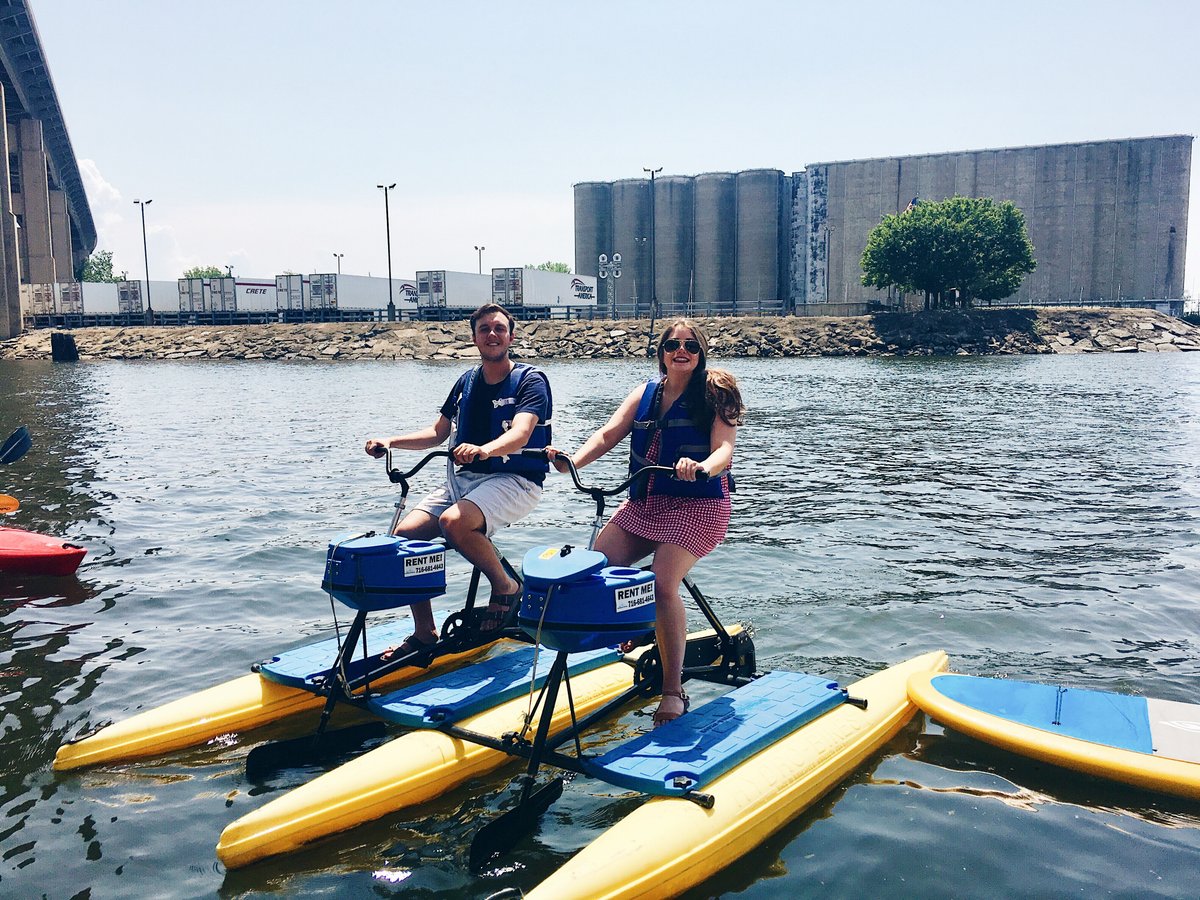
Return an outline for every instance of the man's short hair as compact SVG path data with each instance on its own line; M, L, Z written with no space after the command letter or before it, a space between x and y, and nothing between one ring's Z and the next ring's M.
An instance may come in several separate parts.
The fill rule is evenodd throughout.
M502 314L507 318L510 334L515 330L515 318L506 308L499 304L493 303L486 303L477 309L470 317L471 332L474 336L477 321L483 317L497 312Z

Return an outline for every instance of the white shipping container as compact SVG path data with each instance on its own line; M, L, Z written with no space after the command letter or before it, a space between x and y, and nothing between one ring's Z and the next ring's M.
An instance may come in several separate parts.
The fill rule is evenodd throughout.
M77 282L59 284L60 292L58 310L59 314L82 314L84 310L82 297L81 284Z
M493 268L492 273L493 301L506 306L536 308L591 307L596 305L596 292L597 286L595 277L529 268Z
M285 274L275 276L276 292L276 308L280 310L299 311L311 308L311 298L309 297L307 280L300 274Z
M337 275L335 288L338 309L371 309L386 310L389 297L388 278L351 275ZM277 286L275 277L234 277L236 310L247 312L277 311ZM119 304L119 283L88 283L81 284L84 309L87 314L116 314L123 311ZM155 281L150 282L150 297L155 311L172 311L178 308L180 293L179 281ZM403 312L413 313L417 306L416 278L407 277L393 279L392 292L398 316ZM204 293L213 298L212 286L227 284L227 279L205 279ZM57 286L49 285L44 289L49 301L48 311L53 312ZM310 294L309 277L303 279L303 297L305 308L309 308ZM131 280L128 284L137 286L145 307L145 281Z
M144 306L142 298L142 284L137 281L123 281L115 284L117 295L117 309L119 313L129 315L144 313Z
M81 284L84 308L89 315L95 314L116 313L120 311L119 304L119 291L123 283L85 283ZM144 286L141 282L130 282L125 284L138 284L139 298Z
M272 278L253 278L235 277L235 288L237 309L241 311L272 311L277 309L276 281Z
M198 278L181 278L177 280L178 302L178 311L183 312L206 312L209 308L207 295L208 279Z
M337 275L337 297L339 309L375 309L386 310L389 299L389 286L387 278L352 275ZM417 308L416 280L408 276L397 276L392 279L391 294L398 314L405 311L412 313Z
M488 275L440 270L417 271L417 295L418 305L423 308L438 308L475 309L492 301L492 279Z
M148 299L145 280L132 279L127 282L103 283L83 282L81 286L85 313L91 315L126 313L137 303L131 297L140 297L142 312L148 304L156 311L174 311L178 310L179 294L179 281L165 281L151 280ZM127 308L122 308L120 301L121 286L125 286Z

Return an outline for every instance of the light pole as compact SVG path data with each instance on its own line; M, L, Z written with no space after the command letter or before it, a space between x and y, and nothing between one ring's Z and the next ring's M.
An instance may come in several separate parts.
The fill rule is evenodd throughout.
M341 273L341 260L344 255L343 253L334 252L333 255L337 261L337 274L340 275ZM389 253L390 251L390 232L389 234ZM386 208L386 202L385 205Z
M482 253L486 248L485 246L475 245L474 248L477 252L478 256L478 270L479 274L482 274Z
M151 301L151 294L148 263L148 249L146 233L145 210L145 206L153 202L152 199L143 201L136 198L133 202L141 207L141 220L143 235L143 242L146 282L147 317L152 323L153 319L153 313Z
M395 321L395 307L393 295L390 231L390 218L388 200L388 192L396 187L396 182L389 185L380 184L376 186L382 190L385 202L385 224L387 244L388 277L389 287L388 321Z
M650 175L650 259L651 267L650 290L651 319L648 337L647 356L654 356L653 346L655 322L657 311L656 280L655 223L655 197L654 184L655 176L662 171L662 166L655 169L646 168L642 170Z
M233 278L232 277L232 265L228 264L226 265L227 273L227 277Z
M598 258L598 277L603 280L608 279L608 300L611 318L615 321L617 316L615 298L615 279L621 276L621 253L614 253L611 262L606 254L600 254Z

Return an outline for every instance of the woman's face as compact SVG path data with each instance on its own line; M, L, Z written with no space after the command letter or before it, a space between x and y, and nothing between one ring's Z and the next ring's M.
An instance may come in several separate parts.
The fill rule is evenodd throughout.
M668 375L674 374L690 376L699 364L701 358L696 337L691 328L684 326L675 326L664 340L660 350L660 359L666 370ZM696 352L688 352L688 341Z

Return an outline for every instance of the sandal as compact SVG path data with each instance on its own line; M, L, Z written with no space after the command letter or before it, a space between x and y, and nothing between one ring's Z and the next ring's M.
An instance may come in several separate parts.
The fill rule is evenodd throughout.
M686 693L681 690L677 692L673 691L663 691L661 697L675 697L681 700L683 704L683 711L674 715L663 712L660 700L660 707L653 712L652 721L655 728L677 719L688 712L690 708L690 699Z
M415 633L406 638L398 645L388 648L380 654L380 662L387 662L393 659L411 654L421 650L428 650L437 644L437 637L431 643L420 640Z
M481 634L489 634L501 630L505 623L514 605L522 595L518 592L513 594L501 595L493 595L487 608L483 612L479 620L479 630Z

